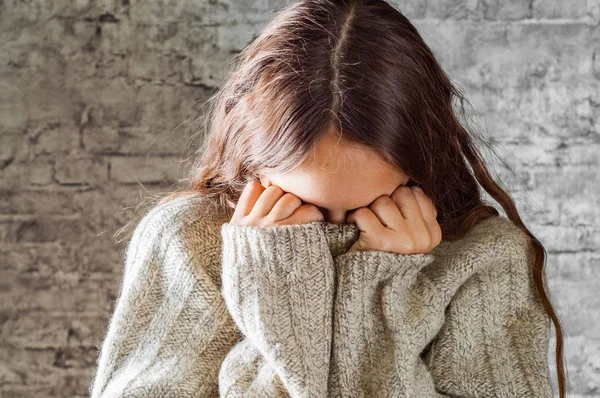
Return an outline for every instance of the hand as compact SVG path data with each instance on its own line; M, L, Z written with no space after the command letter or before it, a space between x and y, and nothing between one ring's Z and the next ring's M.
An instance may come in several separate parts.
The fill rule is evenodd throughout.
M436 219L437 211L431 199L417 186L408 187L401 184L390 196L380 196L367 207L358 208L347 217L347 222L355 222L361 232L359 238L348 251L358 251L375 250L403 254L428 253L441 242L442 234L441 229Z
M324 216L315 205L309 204L302 204L301 199L290 193L285 193L278 185L271 185L267 188L257 181L253 181L246 185L236 205L235 210L230 223L237 225L246 225L264 227L308 223L316 221L324 221Z

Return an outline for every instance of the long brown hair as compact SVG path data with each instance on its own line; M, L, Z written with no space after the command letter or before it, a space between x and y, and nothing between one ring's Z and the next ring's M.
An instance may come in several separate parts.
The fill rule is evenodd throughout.
M277 12L263 31L236 58L234 67L219 90L207 102L208 108L204 113L203 140L183 188L161 199L159 204L187 192L202 193L215 208L232 208L247 183L256 177L256 170L272 169L284 173L301 165L309 156L318 141L331 132L350 142L368 146L411 177L411 183L419 185L436 205L444 239L453 240L465 235L475 224L500 212L482 198L481 187L502 206L507 216L530 237L534 252L532 269L538 294L555 327L556 335L556 360L560 397L565 397L565 370L563 360L563 327L548 297L544 270L547 252L541 243L525 226L510 195L493 178L477 148L476 140L494 150L466 124L465 97L451 81L416 29L402 13L382 0L301 0Z

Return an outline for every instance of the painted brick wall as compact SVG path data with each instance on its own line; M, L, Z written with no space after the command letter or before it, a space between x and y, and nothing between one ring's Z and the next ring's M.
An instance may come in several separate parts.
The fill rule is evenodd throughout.
M122 251L126 243L113 241L113 233L133 217L136 204L150 193L166 192L183 172L182 162L196 145L190 138L194 127L188 121L224 78L233 56L263 28L273 10L286 4L282 1L132 0L0 0L0 397L85 397L95 366L96 349L104 335L122 275ZM572 398L600 396L600 233L600 177L600 0L439 0L407 1L395 2L420 30L454 81L462 87L474 107L477 122L493 141L495 150L517 173L509 174L491 154L485 155L514 195L525 221L548 248L547 274L554 301L566 327L566 347Z

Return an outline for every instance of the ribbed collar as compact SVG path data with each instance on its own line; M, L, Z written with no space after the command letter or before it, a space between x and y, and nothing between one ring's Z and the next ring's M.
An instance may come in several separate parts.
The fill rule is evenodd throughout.
M356 225L351 223L345 224L337 224L324 221L318 223L322 225L324 233L331 251L332 255L336 256L346 252L358 238L360 234L360 230Z

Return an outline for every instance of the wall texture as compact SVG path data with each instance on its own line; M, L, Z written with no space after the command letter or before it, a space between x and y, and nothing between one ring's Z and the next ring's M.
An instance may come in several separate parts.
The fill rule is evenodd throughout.
M95 366L96 349L103 338L121 280L123 242L114 242L113 233L133 217L135 205L150 193L166 192L183 171L182 159L196 144L188 142L192 131L185 123L223 79L234 55L258 33L283 1L183 0L173 1L95 0L0 0L0 397L85 397ZM600 396L600 236L599 175L600 139L600 0L408 0L395 3L418 27L454 81L463 88L478 115L478 122L494 142L496 151L517 173L511 176L493 157L489 159L514 195L524 219L548 249L547 275L555 304L566 326L566 348L572 397Z

